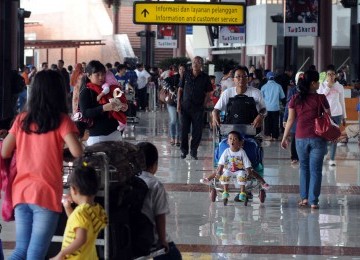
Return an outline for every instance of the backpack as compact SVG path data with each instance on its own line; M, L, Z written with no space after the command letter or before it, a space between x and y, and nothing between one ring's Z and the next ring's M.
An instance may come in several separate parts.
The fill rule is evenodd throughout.
M110 240L110 253L111 259L133 259L142 256L148 256L155 241L154 234L154 227L148 217L141 212L144 200L148 191L148 187L144 181L137 176L133 176L126 185L121 185L113 186L110 191L110 211L109 218Z
M239 94L229 99L229 101L226 108L226 113L224 121L225 124L251 124L254 120L258 114L257 108L256 107L256 103L253 97L249 97L245 95L241 94Z

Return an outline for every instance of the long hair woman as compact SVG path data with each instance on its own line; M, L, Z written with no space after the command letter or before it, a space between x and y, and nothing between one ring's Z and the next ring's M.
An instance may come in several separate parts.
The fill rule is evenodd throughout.
M12 201L15 208L16 242L15 250L9 259L44 259L57 225L62 208L61 200L63 191L62 181L63 147L66 142L72 155L78 158L82 153L82 147L77 137L78 130L67 113L66 95L65 84L61 74L55 71L44 70L36 74L32 87L32 94L25 111L17 116L7 136L4 140L1 152L2 158L10 158L15 152L17 161L17 173L12 186Z
M285 149L288 147L288 137L293 123L297 120L295 136L296 142L296 149L298 154L300 165L300 195L301 199L299 203L299 207L305 207L310 204L313 209L319 209L319 198L321 189L323 160L327 150L327 144L326 140L316 135L315 130L315 118L319 116L319 111L324 113L324 110L329 113L329 105L325 96L317 93L319 86L319 73L315 71L305 71L303 80L299 83L299 93L295 94L289 102L289 114L281 144L281 147Z

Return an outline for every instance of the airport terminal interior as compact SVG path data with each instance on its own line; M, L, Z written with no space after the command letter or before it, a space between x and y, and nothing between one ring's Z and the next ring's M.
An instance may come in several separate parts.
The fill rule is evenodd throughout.
M234 202L235 190L231 190L228 205L224 206L220 196L215 202L211 202L208 187L198 181L213 172L213 132L205 126L198 154L199 160L181 159L179 147L169 145L168 130L168 111L159 109L155 112L138 112L139 122L133 128L130 124L124 134L124 140L130 142L150 141L156 145L160 158L157 176L165 185L169 198L171 212L167 219L167 231L182 253L183 259L315 259L360 259L360 208L359 204L360 192L360 164L358 139L350 139L348 143L337 147L336 167L328 166L328 161L324 160L322 186L320 200L320 209L298 208L299 194L299 167L290 163L290 151L281 149L279 141L263 141L264 157L264 177L270 188L266 193L265 203L261 203L255 190L253 200L246 206L240 202ZM6 256L10 255L15 239L14 222L6 223L2 222L3 228L1 235Z

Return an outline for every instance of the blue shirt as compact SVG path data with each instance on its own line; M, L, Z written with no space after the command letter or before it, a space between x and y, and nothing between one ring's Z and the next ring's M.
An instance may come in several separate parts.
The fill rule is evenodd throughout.
M280 100L285 98L285 95L281 86L273 80L269 80L266 84L262 86L261 90L262 96L263 96L267 112L268 111L278 111L280 110L280 106L279 104Z

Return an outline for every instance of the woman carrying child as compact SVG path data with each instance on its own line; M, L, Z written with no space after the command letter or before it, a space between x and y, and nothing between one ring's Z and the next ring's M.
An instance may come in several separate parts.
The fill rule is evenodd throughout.
M2 158L10 158L15 151L17 162L17 173L12 186L12 200L15 207L16 242L15 250L9 259L44 259L56 228L60 214L62 210L61 200L63 188L62 183L63 149L65 142L74 158L81 156L83 149L77 137L78 132L74 123L68 115L65 86L62 76L57 71L45 70L36 74L32 88L32 94L27 107L24 112L17 116L7 136L4 140L1 154Z
M92 145L104 141L117 141L122 140L122 134L117 129L119 125L117 119L110 115L111 113L115 111L118 107L115 102L109 102L101 105L97 100L97 96L101 93L103 83L105 83L105 72L106 74L105 66L100 62L92 59L86 67L86 74L81 85L79 105L83 117L92 120L92 125L89 130L90 136L87 142L87 145ZM100 91L95 91L94 89L98 89Z

